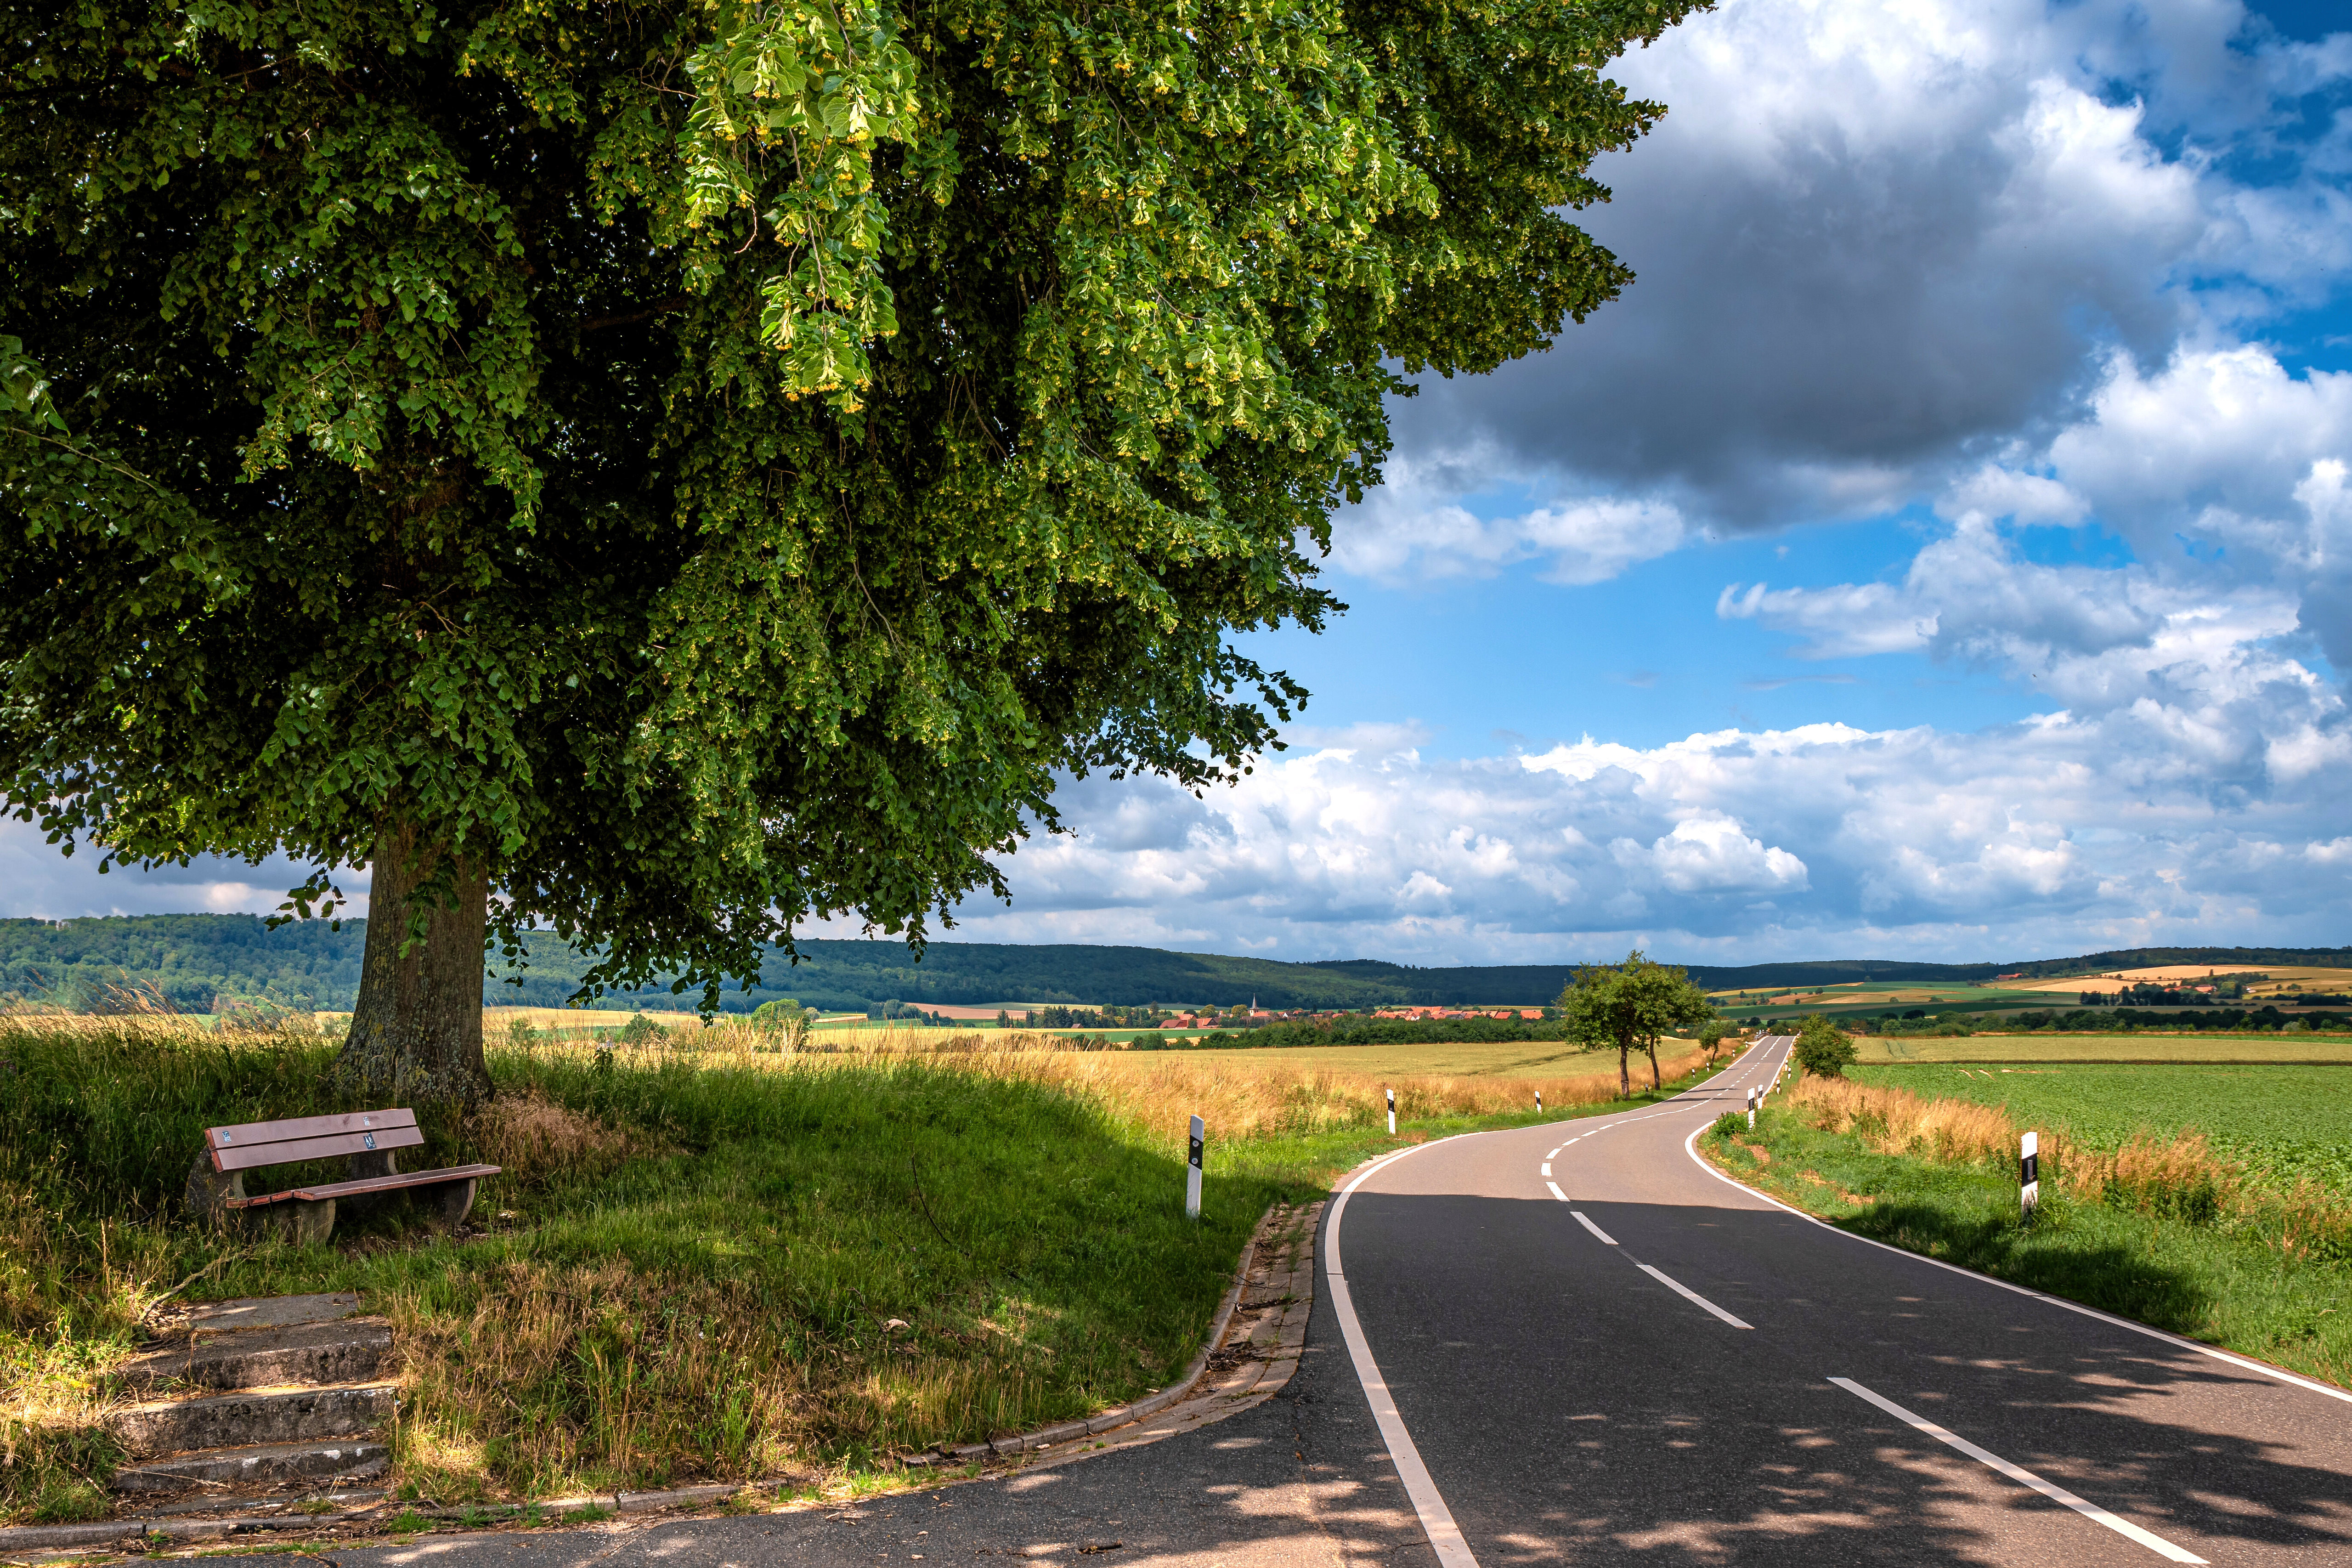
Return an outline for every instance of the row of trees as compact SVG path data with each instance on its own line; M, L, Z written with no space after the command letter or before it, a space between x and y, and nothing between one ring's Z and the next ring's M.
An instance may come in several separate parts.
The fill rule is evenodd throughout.
M1594 1049L1615 1047L1620 1053L1621 1094L1631 1095L1630 1058L1638 1049L1648 1057L1654 1089L1663 1087L1655 1049L1662 1037L1690 1033L1701 1042L1711 1063L1730 1027L1717 1014L1705 989L1691 981L1685 968L1657 963L1634 949L1621 964L1580 967L1558 999L1557 1009L1568 1024L1568 1037ZM1805 1020L1793 1052L1801 1066L1816 1076L1837 1076L1856 1058L1852 1041L1822 1016Z

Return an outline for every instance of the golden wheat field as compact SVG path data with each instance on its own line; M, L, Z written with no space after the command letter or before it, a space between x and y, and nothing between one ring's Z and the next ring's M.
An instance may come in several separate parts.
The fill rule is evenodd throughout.
M2168 984L2197 984L2211 976L2236 973L2261 973L2265 979L2247 985L2248 994L2257 996L2309 992L2341 993L2352 989L2352 969L2303 965L2256 965L2173 964L2116 971L2101 975L2005 983L2010 989L2050 993L2116 992L2138 983Z
M882 1028L816 1037L817 1048L789 1054L772 1047L772 1036L747 1025L723 1019L710 1028L644 1048L678 1053L702 1064L786 1072L822 1072L884 1058L919 1058L960 1070L1054 1085L1093 1100L1159 1146L1181 1148L1187 1117L1198 1113L1224 1140L1363 1124L1394 1089L1402 1120L1486 1116L1530 1110L1538 1089L1549 1109L1604 1102L1620 1092L1615 1052L1548 1054L1546 1043L1140 1051L1093 1048L1069 1037L1038 1033ZM1659 1072L1670 1081L1701 1066L1706 1053L1694 1040L1668 1039L1659 1048ZM1627 1065L1636 1092L1650 1086L1647 1058L1637 1054ZM566 1042L538 1048L568 1051L588 1048Z

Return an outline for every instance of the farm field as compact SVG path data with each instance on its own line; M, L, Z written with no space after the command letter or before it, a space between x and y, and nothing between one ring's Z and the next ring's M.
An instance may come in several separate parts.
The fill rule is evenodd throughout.
M2005 1107L2014 1121L2063 1129L2081 1143L2112 1149L2142 1130L2162 1137L2194 1127L2218 1153L2243 1163L2268 1182L2287 1184L2305 1176L2352 1195L2352 1067L2245 1064L2070 1065L2000 1068L1944 1065L1855 1068L1852 1075L1859 1081L1902 1088L1918 1095L1960 1099Z
M1827 987L1771 991L1755 990L1710 992L1710 999L1727 1015L1778 1007L1883 1006L2011 1005L2021 1006L2047 1006L2051 998L2032 994L2021 982L1997 985L1941 984L1933 985L1853 983Z
M1979 1034L1966 1037L1855 1036L1858 1062L1867 1065L1947 1063L2280 1063L2352 1064L2352 1036L2340 1033L2163 1034L2137 1030L2112 1035L2013 1035Z
M1181 1053L1183 1060L1201 1068L1245 1074L1274 1070L1284 1073L1325 1072L1397 1077L1490 1077L1542 1079L1616 1070L1615 1051L1580 1051L1559 1042L1465 1043L1261 1048L1206 1047ZM1691 1048L1686 1041L1670 1040L1660 1043L1661 1063ZM1144 1071L1158 1052L1124 1052L1117 1055ZM1640 1073L1647 1073L1646 1058L1640 1058Z
M625 1026L637 1014L635 1010L517 1006L484 1008L485 1036L503 1037L515 1022L521 1021L535 1029L580 1030ZM691 1014L648 1013L655 1023L672 1027L699 1021ZM321 1014L320 1018L351 1016Z
M2138 982L2169 984L2200 982L2210 975L2257 972L2267 978L2247 987L2249 996L2266 996L2310 991L2340 992L2352 988L2352 969L2303 965L2248 965L2238 968L2211 964L2174 964L2108 972L2105 974L2011 983L2017 989L2070 995L2086 991L2115 992Z
M503 1037L516 1020L525 1022L533 1029L572 1031L624 1027L634 1018L644 1016L656 1025L675 1031L700 1028L701 1022L697 1013L656 1010L611 1009L516 1006L484 1008L485 1036ZM862 1015L832 1015L820 1021L820 1026L835 1026L862 1021ZM320 1014L320 1018L348 1017L349 1014ZM720 1019L740 1019L744 1015L720 1015Z
M516 1006L484 1009L485 1036L502 1039L517 1020L537 1030L553 1030L568 1034L623 1027L640 1015L679 1036L679 1044L688 1044L702 1026L698 1016L691 1012L646 1011ZM889 1044L908 1029L922 1030L926 1026L874 1022L858 1014L824 1015L815 1025L827 1048L869 1048ZM1138 1038L1192 1038L1203 1030L1118 1029L1027 1031L1117 1044ZM957 1017L982 1016L992 1023L996 1010L941 1006L934 1010ZM744 1015L721 1014L719 1023L741 1023ZM349 1014L321 1014L317 1016L322 1023Z

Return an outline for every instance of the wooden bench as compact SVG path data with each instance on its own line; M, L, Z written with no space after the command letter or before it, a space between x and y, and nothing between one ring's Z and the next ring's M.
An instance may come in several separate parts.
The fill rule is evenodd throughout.
M477 1164L404 1173L396 1167L395 1151L424 1145L413 1110L389 1110L211 1128L187 1183L189 1207L219 1218L244 1215L282 1220L297 1242L323 1241L332 1233L338 1200L372 1197L413 1189L431 1201L438 1224L451 1228L461 1223L472 1205L480 1179L500 1173L496 1165ZM257 1195L246 1194L245 1172L347 1155L349 1179Z

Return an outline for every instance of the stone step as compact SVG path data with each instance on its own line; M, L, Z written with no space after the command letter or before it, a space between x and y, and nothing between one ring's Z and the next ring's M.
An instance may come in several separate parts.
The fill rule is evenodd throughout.
M239 1299L194 1304L184 1310L176 1327L199 1331L284 1328L329 1321L359 1314L359 1296L353 1292L331 1293Z
M362 1382L315 1386L253 1389L199 1397L132 1405L117 1410L108 1421L116 1437L135 1454L144 1457L239 1447L296 1443L362 1434L390 1421L396 1408L397 1384Z
M352 1480L383 1473L389 1464L390 1446L377 1438L362 1436L321 1442L266 1444L218 1448L137 1462L118 1470L112 1484L117 1491L148 1494L198 1490L205 1494L257 1490L331 1477Z
M388 1322L379 1318L347 1318L341 1321L226 1332L182 1330L120 1369L127 1388L144 1391L177 1383L215 1389L249 1389L300 1384L346 1384L373 1380L389 1357L393 1339Z

